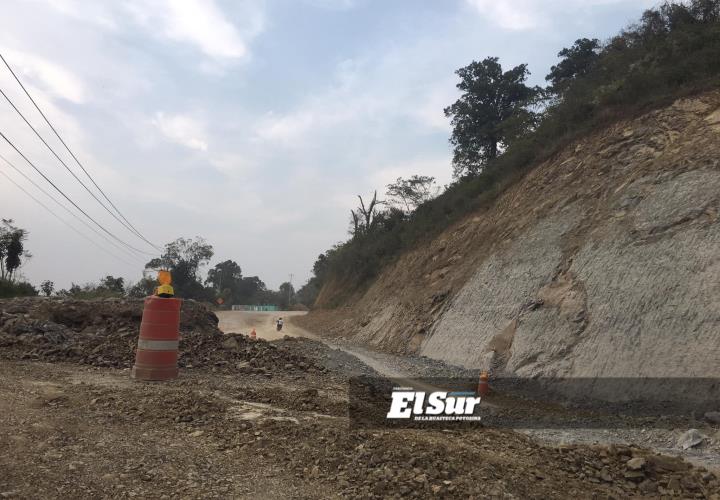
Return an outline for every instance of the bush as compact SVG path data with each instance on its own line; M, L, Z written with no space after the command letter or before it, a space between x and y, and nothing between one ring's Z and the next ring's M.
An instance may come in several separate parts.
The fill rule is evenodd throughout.
M38 295L38 292L32 284L25 282L13 282L6 280L0 280L0 298L7 298L29 296L34 296Z

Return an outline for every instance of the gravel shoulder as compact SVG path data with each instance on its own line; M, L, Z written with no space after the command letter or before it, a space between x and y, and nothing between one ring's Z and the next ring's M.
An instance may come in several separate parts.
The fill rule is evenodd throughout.
M701 415L669 416L648 419L597 408L592 411L579 411L563 403L528 399L506 392L492 395L486 399L486 404L492 407L493 420L501 425L511 425L519 432L547 445L562 446L570 444L599 445L617 444L644 447L657 452L679 457L720 474L720 424L705 421ZM477 379L478 371L463 368L422 356L406 355L401 356L372 350L341 337L323 337L295 325L296 330L321 341L334 348L353 355L385 377L407 380L441 378ZM697 430L704 439L696 447L682 448L682 437L692 429ZM534 422L558 417L571 424L565 428L543 428ZM525 428L515 422L527 421L530 425ZM582 422L588 422L584 428Z

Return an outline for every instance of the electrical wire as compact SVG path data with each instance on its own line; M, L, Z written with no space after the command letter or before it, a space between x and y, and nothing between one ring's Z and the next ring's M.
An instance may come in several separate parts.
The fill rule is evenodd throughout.
M134 259L136 259L139 263L141 258L136 254L130 251L109 238L71 210L21 170L0 153L0 159L13 169L42 193L70 215L89 229L102 238L116 249L124 253L125 256Z
M155 254L143 251L127 243L108 230L81 208L69 197L51 180L32 162L26 157L2 131L0 131L0 137L8 143L19 155L59 193L79 211L99 228L104 232L123 245L139 253L154 256Z
M108 213L133 234L139 237L152 246L151 242L147 241L107 207L90 189L69 167L55 151L46 141L30 122L26 118L4 91L0 87L0 93L25 123L35 134L46 147L65 168L83 187Z
M0 175L4 176L8 180L24 193L47 211L61 222L67 226L79 235L109 255L126 264L133 266L134 264L115 254L103 247L86 235L80 231L68 222L59 216L43 203L30 193L0 169Z
M117 213L132 229L141 239L149 244L160 252L162 249L148 240L140 231L136 229L134 225L123 215L96 182L66 143L30 94L2 54L0 52L0 58L28 98L58 139L62 144L88 178Z

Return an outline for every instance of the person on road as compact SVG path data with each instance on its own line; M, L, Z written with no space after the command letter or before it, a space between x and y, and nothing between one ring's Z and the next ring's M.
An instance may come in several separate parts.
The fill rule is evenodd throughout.
M276 323L277 331L281 331L283 326L283 320L281 316L277 321Z

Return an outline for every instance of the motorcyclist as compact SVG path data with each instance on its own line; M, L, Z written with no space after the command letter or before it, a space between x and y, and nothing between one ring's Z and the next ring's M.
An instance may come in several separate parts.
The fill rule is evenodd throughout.
M277 321L276 323L277 331L281 331L283 326L283 320L281 316Z

